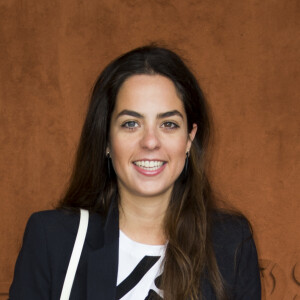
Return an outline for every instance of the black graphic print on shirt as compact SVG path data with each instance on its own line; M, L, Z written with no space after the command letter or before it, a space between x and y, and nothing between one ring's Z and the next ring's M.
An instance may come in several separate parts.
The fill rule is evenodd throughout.
M150 289L148 294L146 298L144 299L147 300L158 300L162 299L154 290ZM159 289L161 289L161 275L157 277L154 282L155 282L155 286Z
M136 286L138 283L143 277L152 267L155 263L159 260L160 256L144 256L144 257L137 265L131 273L117 286L116 295L116 300L120 299ZM151 289L150 290L145 300L151 300L162 299L156 292ZM160 276L155 279L155 284L159 289ZM141 299L136 299L139 300L143 300Z

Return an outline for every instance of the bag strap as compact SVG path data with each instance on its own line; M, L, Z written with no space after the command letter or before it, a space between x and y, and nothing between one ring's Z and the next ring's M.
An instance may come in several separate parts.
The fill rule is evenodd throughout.
M76 238L71 257L68 267L61 295L60 300L67 300L69 299L73 283L78 265L83 247L87 231L89 218L89 214L88 210L80 209L80 221L78 230Z

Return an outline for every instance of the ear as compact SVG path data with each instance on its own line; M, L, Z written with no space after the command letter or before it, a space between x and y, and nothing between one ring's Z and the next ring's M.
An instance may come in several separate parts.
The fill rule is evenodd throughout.
M189 132L189 136L187 146L187 150L186 152L190 151L191 145L193 140L194 140L197 130L197 124L195 123L194 122L193 127L190 133Z

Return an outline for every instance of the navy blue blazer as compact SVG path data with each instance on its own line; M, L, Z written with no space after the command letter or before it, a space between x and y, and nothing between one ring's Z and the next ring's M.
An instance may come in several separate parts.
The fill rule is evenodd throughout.
M16 263L14 277L9 294L10 300L55 300L59 299L78 228L79 222L79 213L72 213L61 210L53 210L35 213L31 216L26 227L23 244ZM115 300L118 265L118 246L119 239L118 208L111 208L105 222L98 214L90 214L88 229L87 235L70 296L71 300ZM213 230L213 245L220 271L223 276L227 286L232 293L230 298L240 300L256 300L261 299L260 279L256 249L246 220L234 217L217 217ZM216 299L209 282L204 279L201 285L205 299Z

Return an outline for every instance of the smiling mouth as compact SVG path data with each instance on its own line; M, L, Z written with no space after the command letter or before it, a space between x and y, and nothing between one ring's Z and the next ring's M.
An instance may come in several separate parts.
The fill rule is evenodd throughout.
M157 170L163 166L166 162L160 161L151 161L145 160L147 161L134 161L133 164L145 170L149 171L153 171Z

